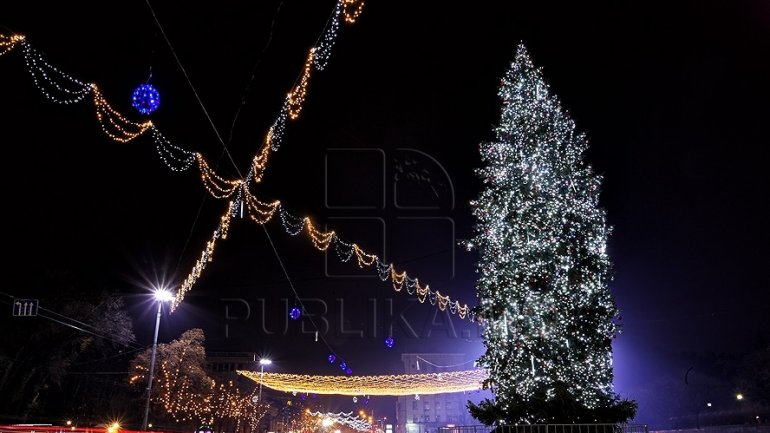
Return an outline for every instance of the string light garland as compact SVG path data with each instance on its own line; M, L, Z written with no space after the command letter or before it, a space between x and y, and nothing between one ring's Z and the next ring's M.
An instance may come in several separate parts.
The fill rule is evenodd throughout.
M21 41L24 54L25 63L35 85L46 98L53 102L61 104L71 104L76 103L84 99L92 90L92 85L83 82L63 72L57 68L51 65L29 44L25 41Z
M372 427L371 424L355 415L352 411L347 413L343 412L334 413L330 412L325 413L319 412L314 412L307 410L306 412L309 416L318 418L319 423L326 419L328 424L331 420L331 425L338 424L345 425L357 431L361 432L370 431Z
M446 393L475 391L482 388L482 383L488 376L486 370L475 369L470 370L435 373L367 376L330 376L287 374L281 373L263 373L250 371L238 370L238 373L264 386L278 391L304 393L312 393L329 395L366 396L398 396L418 394L422 395Z
M171 303L171 312L175 311L184 298L186 294L192 287L198 279L208 263L213 260L216 243L219 239L226 239L228 232L231 219L238 207L239 201L234 201L229 203L227 210L220 220L219 226L216 228L206 246L190 272L178 289Z
M201 154L188 151L171 143L151 122L133 122L112 108L95 84L86 84L60 71L46 62L25 40L23 35L0 36L0 54L4 54L20 43L24 46L26 62L36 84L44 95L54 101L66 104L81 101L87 94L92 93L98 121L106 135L120 142L128 142L150 129L160 159L173 171L184 171L197 161L202 184L214 198L229 198L237 191L241 192L253 221L263 224L271 219L276 210L281 209L281 220L287 232L293 235L306 230L317 250L326 251L333 242L339 259L345 263L354 255L360 268L376 266L382 280L391 279L394 289L399 292L405 285L409 294L417 293L418 300L424 303L426 299L433 305L437 305L443 312L448 306L451 313L463 318L469 315L470 309L456 301L452 302L448 296L430 290L428 286L421 286L418 280L408 277L405 272L397 273L392 264L383 264L376 255L367 253L357 245L345 243L332 231L325 232L317 229L309 218L300 219L289 215L277 201L270 203L261 202L250 193L244 181L226 179L215 172ZM299 116L307 93L307 87L313 67L321 71L326 65L336 38L340 15L344 17L346 23L353 24L363 11L364 2L357 0L340 0L336 5L331 24L322 37L320 43L309 51L299 84L292 89L274 123L268 131L264 144L253 160L250 171L246 178L259 182L264 171L270 150L279 148L287 117L294 119ZM213 252L219 233L226 232L226 226L220 225L178 291L172 311L196 282L207 262L212 260ZM51 89L58 91L65 97L55 97ZM389 273L382 273L382 268L390 269ZM56 75L63 83L52 78Z
M187 150L172 143L160 133L160 131L153 125L150 129L154 141L156 145L156 149L160 157L167 167L173 171L180 172L185 171L197 161L198 154Z
M172 143L150 122L134 122L129 120L110 105L95 84L83 82L62 71L48 63L39 52L28 43L23 35L0 35L0 55L4 54L11 50L17 45L21 44L24 52L25 63L35 85L48 100L61 104L73 104L81 101L89 95L92 95L99 123L106 135L119 142L128 142L150 129L159 157L172 171L186 171L197 159L197 154Z
M124 143L132 140L146 131L152 126L152 122L148 121L140 123L129 120L111 107L96 86L92 84L91 87L93 95L93 101L96 108L96 112L97 118L104 133L116 141Z
M177 422L193 421L202 424L211 424L226 421L233 422L236 432L242 425L254 432L269 409L269 405L260 403L254 398L258 392L256 387L250 392L242 392L232 380L220 382L210 378L201 368L205 358L205 352L185 348L176 356L170 356L161 362L154 377L155 385L151 401L160 407ZM137 363L132 365L129 383L138 386L144 383L149 375L147 366ZM167 344L160 344L159 348L162 354L165 347L173 346L175 342ZM190 362L195 359L199 362Z
M212 170L203 156L199 153L195 155L197 160L201 179L204 186L213 197L220 199L229 197L237 190L239 186L244 183L240 180L228 180L218 175Z
M19 43L25 40L25 36L16 34L8 35L0 34L0 55L4 55L10 51Z
M314 52L312 48L307 57L299 84L296 85L288 95L288 115L291 120L296 120L299 116L302 110L307 93L307 88L309 84L310 75L313 67L313 62Z
M189 152L171 144L150 122L137 123L128 120L109 105L106 100L98 91L96 85L84 83L50 65L26 42L24 35L0 35L0 55L7 53L20 43L24 46L26 63L36 85L47 98L58 103L69 104L78 102L90 93L93 93L98 119L104 132L109 136L119 142L128 142L152 127L158 153L165 164L175 171L181 171L189 167ZM259 182L265 169L269 152L278 149L282 140L286 118L296 119L302 110L307 93L307 88L313 68L323 70L329 59L338 31L340 13L347 24L353 24L361 13L365 2L358 0L340 0L336 3L331 23L322 36L319 45L310 49L299 82L288 95L275 121L269 129L262 147L254 158L250 173L246 177ZM154 110L159 102L159 94L151 85L145 84L136 89L133 99L134 106L143 114L148 114ZM170 146L188 156L182 164L176 164L166 151ZM204 181L216 175L209 167L208 172L204 174ZM208 167L208 164L201 164L202 156L198 154L199 168ZM54 90L63 95L54 96Z
M363 0L339 0L336 4L330 23L321 37L320 42L309 50L298 82L287 95L276 118L266 134L262 146L253 158L247 178L251 178L256 183L261 182L271 150L278 151L282 142L287 120L296 120L302 111L313 70L323 70L327 64L337 37L341 14L347 24L353 25L362 12L364 4Z
M211 172L210 179L205 182L210 193L215 196L230 196L237 190L239 194L238 202L243 198L250 219L258 224L263 225L270 221L278 211L284 229L289 234L295 236L306 232L316 250L324 252L333 244L335 253L341 261L346 262L355 256L357 264L360 268L375 268L382 281L390 280L393 288L397 293L404 290L411 295L415 295L420 303L428 302L443 311L447 310L462 319L476 320L467 305L431 289L427 284L423 286L417 278L410 277L405 271L398 272L392 263L386 264L375 255L365 251L356 244L343 241L335 231L320 231L309 217L300 218L291 214L282 206L280 201L264 202L255 197L249 188L248 184L237 181L227 181L218 177ZM202 271L198 261L183 285L184 290L177 291L178 303L184 298L184 293L190 290ZM202 168L201 173L210 173L207 168ZM205 164L205 160L199 158L199 165Z
M343 13L346 23L351 24L355 23L355 22L360 15L363 9L364 2L360 0L343 0Z

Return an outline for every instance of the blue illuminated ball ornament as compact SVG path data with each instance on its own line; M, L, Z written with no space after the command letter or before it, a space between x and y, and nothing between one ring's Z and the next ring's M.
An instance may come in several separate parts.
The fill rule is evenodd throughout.
M340 365L340 369L344 371L347 369L347 364L344 362L343 361Z
M394 340L392 336L388 336L385 340L385 346L388 348L392 348L394 345Z
M154 111L159 107L160 99L159 93L151 84L142 84L134 90L132 97L132 104L142 115L148 115Z
M300 317L301 313L301 311L298 307L294 306L290 311L289 316L292 320L296 320Z
M334 363L336 359L336 356L333 354L329 354L328 358L327 358L329 363Z
M346 370L346 374L349 375L353 374L352 373L352 369L348 368Z

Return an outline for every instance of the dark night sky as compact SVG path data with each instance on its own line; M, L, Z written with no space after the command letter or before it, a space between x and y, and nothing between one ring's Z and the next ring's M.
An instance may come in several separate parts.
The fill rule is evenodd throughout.
M520 40L525 43L557 95L591 140L587 159L605 176L602 200L615 231L609 245L617 276L611 286L622 311L624 332L615 344L617 390L625 396L642 399L650 383L665 375L681 376L688 367L678 356L688 352L745 352L760 333L770 330L768 203L767 101L770 94L770 6L759 0L728 2L616 2L613 6L544 2L480 2L474 3L370 1L356 26L342 28L328 68L314 74L301 120L290 123L283 147L273 155L259 193L337 229L345 238L377 251L435 287L473 304L474 256L454 247L453 239L470 236L472 220L467 203L479 192L471 169L480 166L477 143L489 139L498 115L497 87ZM64 107L47 102L34 87L19 51L0 57L1 134L5 155L6 252L5 290L19 296L48 296L42 275L54 270L69 270L84 282L113 289L128 296L140 342L150 339L150 313L138 282L159 272L178 282L188 271L223 210L223 204L205 196L195 170L174 174L161 163L148 136L123 145L102 135L89 102ZM226 140L245 89L251 83L228 150L244 172L331 11L334 1L291 1L277 2L235 1L197 6L156 2L158 17L220 133ZM161 92L162 106L152 119L167 137L216 161L223 149L142 1L126 2L57 2L45 6L21 1L2 8L0 26L22 34L55 65L81 79L97 83L114 108L136 119L128 101L132 89L148 77ZM396 372L401 351L463 351L471 360L483 351L475 326L454 318L451 326L429 306L413 304L408 296L329 257L329 267L305 238L290 238L276 221L267 227L299 295L326 301L330 344L361 373ZM211 349L252 351L272 355L280 372L330 371L323 361L327 349L297 329L308 322L285 324L285 304L294 298L262 228L245 220L235 220L230 239L221 244L212 263L179 312L164 320L160 339L169 340L191 326L204 326ZM388 352L381 343L390 319L382 315L389 298L405 320L394 325L397 348ZM223 174L237 173L226 156L219 161ZM247 321L241 304L225 298L243 298L253 310ZM321 314L321 301L308 302L310 313ZM409 170L424 176L418 181L408 177ZM361 330L364 338L340 331ZM273 335L260 331L262 321Z

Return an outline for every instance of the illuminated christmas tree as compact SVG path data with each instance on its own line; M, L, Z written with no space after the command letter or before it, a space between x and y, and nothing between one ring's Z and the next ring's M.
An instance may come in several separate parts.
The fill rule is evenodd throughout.
M613 392L612 339L619 331L615 319L619 312L607 285L611 277L611 265L606 249L609 231L604 212L598 205L601 179L582 158L587 142L544 81L540 70L534 67L525 47L521 44L498 92L503 105L494 140L480 144L483 167L476 171L485 184L479 198L471 203L476 219L475 236L467 245L479 251L477 294L480 300L478 314L484 325L486 351L478 363L489 370L489 378L485 385L494 391L495 400L469 406L473 415L487 423L498 422L516 423L624 421L633 416L636 403L622 400Z

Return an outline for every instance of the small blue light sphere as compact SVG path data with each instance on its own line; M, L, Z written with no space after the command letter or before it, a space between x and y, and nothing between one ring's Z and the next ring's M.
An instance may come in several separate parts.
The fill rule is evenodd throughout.
M333 354L329 354L328 358L327 358L329 363L334 363L336 359L336 356Z
M343 363L340 363L340 369L344 371L347 369L347 364L345 362L341 362Z
M295 306L290 310L289 315L289 316L292 320L296 320L300 317L301 313L301 310L296 306Z
M142 115L148 115L157 109L160 103L160 96L158 91L150 84L142 84L134 90L132 97L132 104Z
M394 345L394 340L392 336L388 336L385 340L385 346L388 348L392 348Z
M349 368L348 368L344 371L346 371L346 374L350 375L352 374L352 370Z

